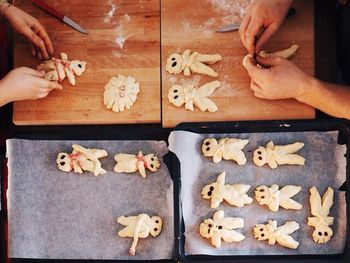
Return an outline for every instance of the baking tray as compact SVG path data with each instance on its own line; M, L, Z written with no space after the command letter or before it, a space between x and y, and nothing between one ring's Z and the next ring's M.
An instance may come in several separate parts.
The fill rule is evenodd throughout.
M349 122L344 120L333 119L331 120L303 120L281 121L260 121L228 122L206 123L184 123L177 126L174 130L192 132L200 134L250 133L281 132L325 131L339 131L338 143L346 145L346 182L341 186L339 190L344 191L349 188L350 168L350 139ZM350 235L350 226L349 222L350 210L350 198L346 191L346 200L347 206L346 213L348 218L346 228L346 245L342 254L324 255L309 255L305 254L301 255L267 255L261 256L257 255L251 256L221 256L199 255L186 255L185 250L185 228L183 219L181 214L177 215L179 224L177 229L181 231L175 235L180 236L176 248L177 258L182 262L211 262L215 260L215 262L225 262L229 261L236 262L323 262L350 262L350 245L349 241ZM174 172L179 173L178 177L181 177L180 170L178 166ZM175 168L177 160L173 160ZM179 195L177 202L181 204ZM180 190L181 188L181 180L180 182Z

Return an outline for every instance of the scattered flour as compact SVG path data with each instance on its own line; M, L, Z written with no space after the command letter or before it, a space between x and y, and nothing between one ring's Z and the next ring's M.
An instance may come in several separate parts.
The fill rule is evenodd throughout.
M111 7L111 8L107 14L106 15L104 19L105 24L106 23L110 23L111 20L115 13L117 9L116 5L113 2L112 4L112 0L110 0L109 3Z
M118 36L115 41L118 45L120 48L121 49L123 49L124 44L127 38L124 36Z
M126 34L125 30L125 26L130 22L132 18L130 15L126 14L123 15L125 16L122 16L119 22L119 26L117 27L116 28L116 34L115 43L120 47L118 48L123 49L126 41L132 34Z
M236 22L240 22L244 16L246 12L246 10L249 5L251 1L252 0L238 0L234 1L228 0L206 0L212 5L212 9L217 13L221 15L222 15L222 20L223 24L227 24Z

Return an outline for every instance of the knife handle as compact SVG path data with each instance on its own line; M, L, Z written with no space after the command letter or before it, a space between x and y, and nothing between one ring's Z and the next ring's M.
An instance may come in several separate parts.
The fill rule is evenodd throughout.
M56 17L61 20L63 20L64 16L64 14L58 11L44 2L45 1L37 0L32 0L33 4L34 4L42 9Z

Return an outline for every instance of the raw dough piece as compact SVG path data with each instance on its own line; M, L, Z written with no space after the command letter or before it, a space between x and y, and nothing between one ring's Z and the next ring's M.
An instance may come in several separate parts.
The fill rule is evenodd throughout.
M56 162L58 166L58 169L65 172L69 172L73 170L77 173L83 173L83 171L88 171L94 173L95 176L101 175L107 172L101 167L101 163L98 159L108 156L108 154L105 150L97 149L88 149L76 144L72 144L73 150L72 154L64 153L59 153Z
M116 112L121 112L132 107L136 100L137 96L140 91L139 84L134 78L130 76L126 77L122 75L118 75L117 77L112 77L109 81L105 87L104 96L104 103L107 108L112 110Z
M323 194L322 201L320 195L315 185L310 190L310 199L311 213L314 217L308 217L308 225L316 228L315 229L312 235L314 241L319 244L327 243L333 235L333 232L329 225L333 225L334 217L328 217L331 208L333 204L333 200L334 192L332 188L328 187L327 191Z
M216 77L219 75L213 69L205 64L214 64L222 59L221 55L217 54L211 55L201 54L197 52L193 52L191 55L191 50L187 50L181 55L176 53L172 54L167 60L166 69L169 73L177 75L183 71L185 76L190 76L191 72L206 75L212 77Z
M238 207L242 207L247 204L252 204L253 199L245 193L250 189L250 185L240 184L235 184L231 185L227 184L225 186L225 172L222 172L218 177L216 182L207 185L202 189L201 194L204 199L211 199L211 203L210 207L215 208L219 207L220 203L224 201L228 202L231 205Z
M260 147L254 151L253 161L256 165L260 167L267 163L270 168L274 169L278 167L278 165L290 164L293 165L305 165L305 159L299 155L294 153L303 148L304 143L297 142L292 144L282 146L274 145L271 140L265 147Z
M242 165L246 164L246 159L245 155L243 151L244 146L248 144L249 140L245 139L227 138L222 138L218 141L214 138L208 138L203 141L202 147L202 151L205 157L213 157L213 162L216 163L221 162L222 158L226 160L234 160L238 165Z
M118 232L119 237L132 237L133 241L129 251L130 255L135 255L137 243L139 238L146 238L150 235L154 237L158 236L162 229L162 220L159 216L155 216L151 217L146 214L141 214L137 216L127 216L129 217L122 216L117 219L117 222L126 227Z
M146 172L146 168L153 172L157 171L160 166L160 163L158 157L153 154L148 154L144 156L142 152L140 150L138 154L139 155L129 154L117 154L113 157L117 163L114 168L114 171L118 173L133 173L137 171L139 171L139 172L144 179L147 175Z
M85 70L87 62L77 60L69 61L66 53L61 53L61 59L55 58L45 61L38 66L37 70L41 71L45 71L45 75L44 78L51 81L56 81L61 82L67 77L69 83L74 86L76 82L75 75L81 76Z
M261 51L259 54L259 56L264 57L281 57L287 59L288 59L294 55L298 49L299 47L299 46L295 44L291 46L291 47L284 50L271 53L267 53L266 51Z
M255 197L260 205L267 205L270 210L274 212L278 212L280 206L286 209L291 209L298 210L302 208L301 204L290 198L297 194L303 189L299 186L289 185L285 186L279 190L279 186L274 184L269 188L264 185L258 186L255 191Z
M182 107L185 103L185 109L187 110L194 111L193 103L195 105L202 111L216 112L218 109L216 105L213 101L208 98L217 88L221 86L221 83L218 81L213 81L202 86L198 88L196 88L192 85L183 86L177 85L172 86L169 91L168 98L171 103L178 107Z
M267 224L257 224L253 229L254 237L260 241L264 240L268 240L268 245L273 245L277 242L280 245L291 249L295 249L299 246L299 242L298 242L289 235L299 229L299 224L294 221L288 221L283 225L277 227L277 220L269 220Z
M212 245L218 248L221 246L221 239L228 243L235 242L239 242L246 238L245 236L238 232L233 229L244 228L244 221L242 218L224 217L224 210L219 210L214 213L213 219L209 218L204 220L204 222L200 224L200 229L199 227L200 235L203 237L211 240Z

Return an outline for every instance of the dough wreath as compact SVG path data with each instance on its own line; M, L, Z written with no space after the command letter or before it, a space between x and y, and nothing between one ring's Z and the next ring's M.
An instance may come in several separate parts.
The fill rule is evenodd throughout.
M136 251L136 248L139 238L146 238L150 235L154 237L158 236L162 229L162 220L159 216L155 216L151 217L146 214L141 214L137 216L127 216L129 217L122 216L117 219L117 222L126 227L118 232L119 237L129 237L133 238L133 242L129 250L130 255L135 255Z
M240 184L235 184L231 185L227 184L225 186L225 172L222 172L217 178L216 182L207 185L202 189L201 194L204 199L210 199L211 201L210 208L217 208L224 200L231 205L238 207L242 207L247 204L252 204L253 199L245 193L250 189L250 185Z
M168 96L169 102L178 107L182 107L185 103L185 109L187 110L194 111L194 105L198 107L202 111L216 112L218 109L216 105L213 101L208 98L217 88L221 86L221 83L218 81L213 81L202 86L198 88L196 88L192 85L183 86L179 85L175 85L170 88Z
M51 81L56 81L61 82L67 77L69 83L74 86L76 83L75 75L77 76L81 76L85 70L87 62L76 60L71 60L73 61L68 60L68 57L66 53L60 53L61 59L55 58L45 61L38 66L37 70L41 71L45 71L45 75L44 78Z
M167 60L166 69L169 73L177 75L183 71L185 76L190 76L191 72L209 76L212 77L217 77L218 73L205 64L214 64L222 60L221 55L217 54L211 55L201 54L197 52L193 52L191 55L191 50L185 50L182 55L176 53L172 54Z
M59 153L56 162L58 166L58 169L65 172L69 172L73 170L77 173L81 174L85 171L93 172L95 176L101 175L107 172L101 167L101 163L98 158L108 157L108 153L104 150L100 149L88 149L76 144L72 144L73 150L72 154L64 153Z
M294 221L287 221L285 224L278 227L276 220L269 220L267 224L259 224L255 225L253 229L254 237L260 241L267 240L269 245L273 245L277 242L280 245L291 249L295 249L299 246L299 242L293 239L294 238L289 235L299 229L299 224Z
M140 91L138 82L136 82L135 78L131 77L130 76L126 77L122 75L118 75L117 77L112 77L109 81L105 87L104 96L104 103L107 108L112 110L116 112L121 112L132 107L136 100L137 96Z
M224 210L218 210L213 214L213 219L209 218L204 220L204 222L200 224L199 232L202 237L206 238L211 240L212 245L218 248L221 246L221 239L228 243L235 242L239 242L246 238L245 236L238 232L233 229L244 228L244 221L242 218L224 217Z

